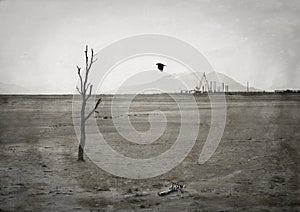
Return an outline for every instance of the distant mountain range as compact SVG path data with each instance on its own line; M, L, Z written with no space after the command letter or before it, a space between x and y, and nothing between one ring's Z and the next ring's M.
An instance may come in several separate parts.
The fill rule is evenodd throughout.
M130 78L120 89L116 90L112 90L111 93L125 94L146 93L176 92L180 92L182 90L189 90L193 89L198 86L203 75L203 72L184 73L176 74L171 75L166 73L161 73L157 71L149 71L135 77ZM246 84L245 86L237 82L224 74L220 73L211 72L206 74L206 76L209 86L212 81L212 86L216 81L216 87L222 87L222 83L228 85L229 91L247 91ZM259 90L250 86L250 91L257 91ZM159 74L162 77L158 77Z
M154 93L171 92L169 93L179 92L182 90L190 90L194 88L199 85L200 80L203 75L203 72L193 72L187 73L171 74L157 71L158 70L148 71L136 74L124 83L120 89L115 89L104 93L130 94L145 93ZM221 87L223 82L224 84L229 86L229 91L246 91L246 86L239 83L224 74L220 73L211 72L206 74L207 79L209 84L215 81L216 83L216 87ZM18 85L2 83L0 81L0 94L43 94L43 92L37 92L42 88L38 89L28 89ZM252 87L251 86L250 91L257 91L259 90ZM49 93L54 93L52 92L46 92Z

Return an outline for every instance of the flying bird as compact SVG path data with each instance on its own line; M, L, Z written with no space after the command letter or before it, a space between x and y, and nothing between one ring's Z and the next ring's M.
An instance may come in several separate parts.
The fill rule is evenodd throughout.
M163 72L164 66L167 66L161 63L158 63L156 64L158 69L162 72Z

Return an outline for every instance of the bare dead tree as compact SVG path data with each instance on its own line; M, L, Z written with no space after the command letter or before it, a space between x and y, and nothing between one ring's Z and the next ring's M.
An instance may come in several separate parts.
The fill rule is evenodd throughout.
M93 86L92 84L88 82L88 79L89 73L93 63L96 62L97 58L95 60L94 57L94 52L92 48L91 49L91 55L89 60L88 51L88 47L86 44L85 57L85 73L81 73L81 67L77 66L78 75L80 80L80 88L77 86L76 88L82 98L82 102L80 120L80 125L81 133L79 146L78 151L78 161L84 161L84 157L83 157L86 138L85 126L86 122L96 110L102 100L103 99L99 98L94 108L87 115L85 114L86 106L88 99L91 97L92 93Z

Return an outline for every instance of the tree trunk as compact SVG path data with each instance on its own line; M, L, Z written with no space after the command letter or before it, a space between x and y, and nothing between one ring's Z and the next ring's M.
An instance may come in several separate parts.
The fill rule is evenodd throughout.
M86 136L85 133L85 121L81 121L81 135L78 151L78 161L84 161L84 149Z
M84 149L86 137L85 130L85 108L86 106L85 95L83 95L83 101L81 111L81 135L80 142L78 150L78 161L84 161Z
M79 143L78 154L78 161L84 161L84 156L83 158L84 150Z

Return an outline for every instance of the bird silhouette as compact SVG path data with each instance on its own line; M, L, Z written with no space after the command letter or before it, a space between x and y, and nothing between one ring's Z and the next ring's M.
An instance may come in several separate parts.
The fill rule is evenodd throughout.
M161 63L156 63L158 69L162 72L163 72L164 66L167 66Z

